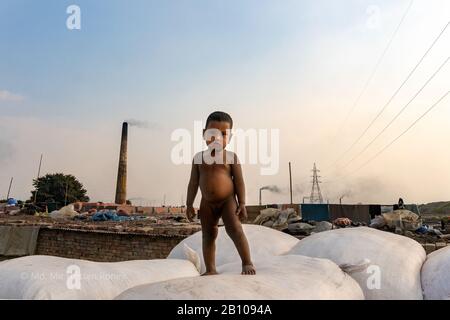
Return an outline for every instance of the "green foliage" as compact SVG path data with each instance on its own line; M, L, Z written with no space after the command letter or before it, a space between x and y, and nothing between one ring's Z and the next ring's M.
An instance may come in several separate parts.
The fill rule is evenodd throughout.
M79 201L85 202L89 201L89 197L85 194L88 192L84 189L82 184L72 175L65 175L61 173L54 174L48 174L38 179L33 179L33 185L35 189L32 192L31 201L33 201L37 190L36 203L50 203L55 202L58 208L64 206L66 201L68 204ZM66 199L66 191L67 192L67 201Z

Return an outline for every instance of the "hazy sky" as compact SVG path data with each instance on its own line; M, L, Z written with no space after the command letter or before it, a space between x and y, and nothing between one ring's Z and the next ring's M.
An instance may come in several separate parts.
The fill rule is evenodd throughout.
M450 199L450 96L444 100L412 129L376 159L359 171L353 172L405 129L450 88L450 62L445 66L389 129L362 155L343 170L334 164L389 99L450 19L450 0L415 0L378 69L342 130L339 129L408 7L411 0L349 0L333 1L270 0L88 1L49 1L0 0L0 199L6 196L10 177L15 177L11 195L23 199L30 197L32 179L36 176L40 154L44 153L42 174L60 172L74 174L84 184L93 200L109 201L114 199L121 125L126 118L148 122L148 128L130 127L128 198L145 198L148 204L161 204L165 193L167 204L178 205L185 196L191 166L172 164L170 154L175 144L170 138L174 129L183 128L193 131L194 121L205 120L209 113L217 109L227 111L233 116L236 128L280 129L280 172L275 176L261 176L259 165L244 165L248 203L257 203L259 187L276 184L282 191L279 195L264 190L263 202L288 202L288 161L292 162L295 203L309 194L311 186L309 176L314 161L321 170L324 197L332 202L345 193L347 202L394 203L400 195L408 202L418 203ZM375 136L413 96L450 54L450 26L383 114L356 146L336 164L345 164ZM76 3L81 9L81 30L68 30L66 7Z

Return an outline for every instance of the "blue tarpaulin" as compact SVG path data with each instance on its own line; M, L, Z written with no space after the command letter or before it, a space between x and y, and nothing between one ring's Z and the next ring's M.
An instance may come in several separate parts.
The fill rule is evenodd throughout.
M17 205L18 201L17 203L17 200L13 198L9 198L7 201L7 204L13 206Z
M93 215L91 219L93 220L91 221L127 221L142 220L147 218L144 216L119 216L115 210L101 210Z
M327 204L301 204L301 215L303 220L306 221L330 221L328 206Z

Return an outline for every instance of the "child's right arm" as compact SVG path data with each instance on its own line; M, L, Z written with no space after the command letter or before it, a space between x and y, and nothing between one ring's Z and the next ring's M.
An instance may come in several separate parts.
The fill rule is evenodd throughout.
M199 184L199 171L198 164L196 164L193 160L190 179L188 186L187 195L187 200L186 205L187 209L186 213L189 220L192 221L195 215L195 211L193 207L193 204L198 190Z

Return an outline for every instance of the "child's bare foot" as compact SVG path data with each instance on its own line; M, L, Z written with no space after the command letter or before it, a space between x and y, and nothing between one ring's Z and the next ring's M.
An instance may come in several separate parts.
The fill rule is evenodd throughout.
M255 267L251 264L247 264L249 265L243 265L242 268L242 273L240 274L245 275L255 275L256 273Z
M204 272L201 276L217 275L219 273L215 270L211 271L208 271Z

